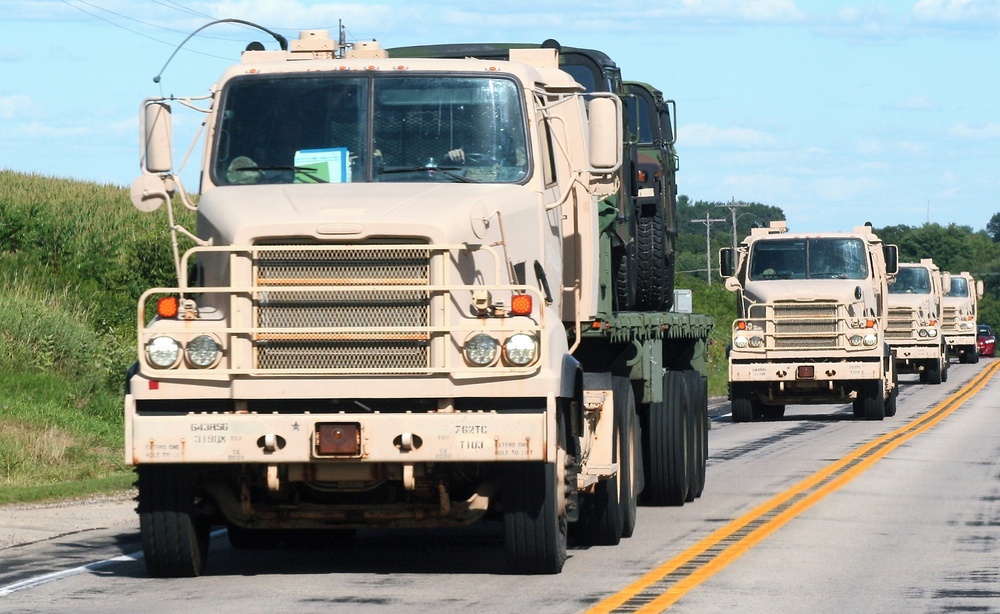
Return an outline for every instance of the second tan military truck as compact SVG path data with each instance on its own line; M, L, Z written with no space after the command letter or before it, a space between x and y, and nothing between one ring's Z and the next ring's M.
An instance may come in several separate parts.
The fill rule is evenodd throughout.
M729 289L737 294L737 316L733 324L728 370L733 422L780 418L787 404L820 404L853 403L855 417L876 421L895 414L897 389L896 367L886 338L888 282L898 267L896 246L884 245L869 226L856 227L853 232L790 234L784 222L772 222L768 228L754 229L735 251L728 247L720 251L720 269Z
M948 370L947 350L941 330L944 285L950 287L951 276L947 273L942 274L938 266L928 257L916 263L900 263L898 271L888 288L889 294L888 324L886 332L886 338L896 357L896 366L899 373L918 373L921 383L939 384L947 380Z

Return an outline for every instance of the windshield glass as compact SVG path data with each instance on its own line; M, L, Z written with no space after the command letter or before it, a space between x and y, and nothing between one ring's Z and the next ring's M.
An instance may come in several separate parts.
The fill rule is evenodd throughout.
M956 297L969 297L969 285L967 279L963 277L952 277L949 296Z
M213 179L216 184L419 181L518 182L527 177L526 130L518 85L510 79L496 77L390 76L256 76L233 79L225 90L215 144Z
M761 240L754 243L750 255L749 276L751 280L796 279L865 279L868 275L868 267L864 242L855 238L817 238L813 239L777 239Z
M928 269L920 267L904 267L900 267L894 281L890 284L888 289L890 294L929 294L931 290L930 278Z

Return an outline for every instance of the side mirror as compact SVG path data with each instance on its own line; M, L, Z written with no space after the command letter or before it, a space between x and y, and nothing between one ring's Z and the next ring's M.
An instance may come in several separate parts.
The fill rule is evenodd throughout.
M976 280L976 286L977 298L981 299L984 294L984 284L983 280Z
M941 274L942 286L942 293L946 296L950 294L951 282L951 275L948 271Z
M618 98L611 97L595 97L588 103L589 129L589 146L590 170L594 172L603 173L613 172L621 166L622 158L623 129L621 115L621 104Z
M732 277L735 273L735 254L733 248L721 248L719 252L719 268L721 276L726 277Z
M883 246L883 251L886 267L886 273L890 275L896 274L898 271L898 246L891 244Z
M169 173L172 168L172 150L171 146L172 134L171 108L169 104L159 101L145 101L143 111L143 124L142 128L143 154L142 169L151 174Z

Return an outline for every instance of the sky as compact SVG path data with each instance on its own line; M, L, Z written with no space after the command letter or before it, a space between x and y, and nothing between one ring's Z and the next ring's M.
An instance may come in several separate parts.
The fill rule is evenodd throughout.
M226 24L209 27L188 41L164 69L171 55L190 33L214 19L235 18L251 21L292 38L304 29L329 29L334 37L341 22L350 41L378 40L385 47L452 42L539 42L553 37L565 46L595 48L606 52L621 68L625 79L652 83L677 104L680 193L694 201L753 202L782 208L793 232L845 231L869 221L877 227L893 225L955 224L981 231L1000 206L1000 0L810 0L550 0L327 2L315 0L0 0L0 169L128 186L139 175L138 114L143 99L158 95L202 96L253 39L274 50L277 44L258 31ZM175 109L175 162L183 160L201 119ZM196 192L200 146L193 149L182 173L186 187Z

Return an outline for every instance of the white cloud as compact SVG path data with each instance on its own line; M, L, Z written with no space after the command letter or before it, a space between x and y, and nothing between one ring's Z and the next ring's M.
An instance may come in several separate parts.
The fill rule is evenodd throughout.
M917 21L935 23L981 25L983 21L995 22L1000 20L1000 4L994 0L918 0L911 11L913 16Z
M20 95L13 95L11 96L0 96L0 119L14 119L25 116L35 107L28 96Z
M749 128L719 128L702 124L689 124L678 127L678 141L686 147L758 147L774 144L774 138L769 134Z
M974 140L980 140L1000 138L1000 124L990 123L979 126L970 126L963 123L953 126L949 131L951 135L961 139Z
M665 3L665 8L670 12L676 15L717 19L721 18L730 21L737 20L759 22L793 22L802 21L806 15L798 8L793 0L676 0Z
M938 110L939 106L937 103L923 96L915 96L897 103L896 108L903 110L926 111Z
M11 129L5 131L1 136L9 138L50 138L54 137L63 138L69 138L88 135L94 133L91 128L80 126L55 126L39 122L31 122L18 125Z

